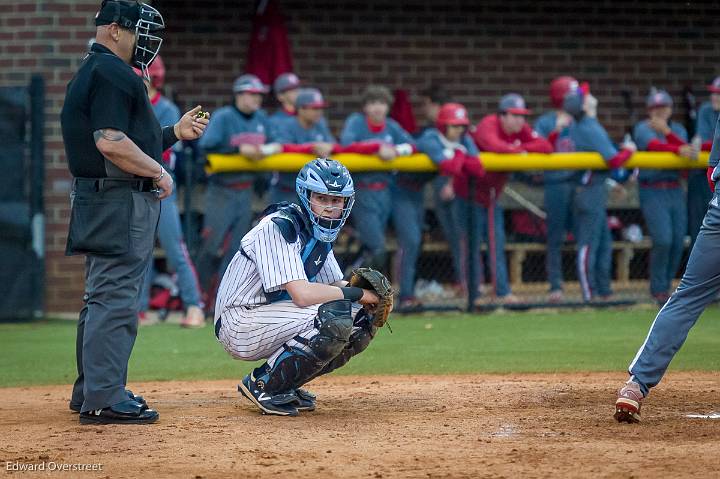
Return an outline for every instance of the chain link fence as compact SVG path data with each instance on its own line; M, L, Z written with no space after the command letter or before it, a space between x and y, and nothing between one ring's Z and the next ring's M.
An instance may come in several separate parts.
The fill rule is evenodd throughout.
M510 309L522 309L542 307L570 307L584 305L576 265L577 252L572 233L568 234L562 250L563 297L557 298L550 297L546 265L546 232L543 207L543 187L532 185L524 181L510 181L505 192L499 197L499 204L503 209L506 240L506 255L509 280L513 295L513 302L506 302L495 296L488 268L484 267L488 262L487 245L481 243L481 281L474 309L493 309L501 306ZM612 236L612 295L590 302L600 306L655 302L649 291L649 253L652 244L638 202L637 189L635 183L626 183L622 191L611 194L608 206L608 219ZM411 312L423 310L464 309L468 306L466 271L456 272L451 250L440 226L433 205L433 196L428 185L426 193L426 211L423 229L422 249L417 265L417 276L414 290L418 303L406 309ZM204 205L204 184L182 180L179 191L190 252L194 253L199 245ZM360 253L360 245L349 222L339 236L334 249L342 268L352 264ZM387 237L388 256L387 271L394 282L399 277L398 246L391 222L388 226ZM267 206L268 195L259 190L252 206L257 215ZM691 240L686 236L684 256L676 274L676 283L684 269ZM192 191L191 197L187 198L187 191ZM156 255L162 260L162 251Z
M481 241L481 278L476 309L492 309L499 306L514 309L549 306L577 306L583 304L577 269L577 250L572 232L568 233L562 249L563 294L561 298L550 297L546 263L547 254L545 221L542 217L543 188L519 182L510 182L505 192L498 200L503 209L506 241L505 249L509 279L513 295L512 302L506 302L495 296L489 265L488 245ZM638 202L636 185L631 183L610 197L607 218L612 237L611 276L613 295L592 301L599 306L655 302L649 291L649 253L652 244ZM443 235L433 208L431 195L427 196L422 252L418 262L415 295L422 306L413 309L443 309L447 307L467 308L466 271L456 272L453 266L452 253ZM353 249L352 232L346 232L338 243L341 261L352 257ZM676 274L677 281L683 273L691 240L686 236L684 256ZM397 244L391 225L388 231L388 249L397 254ZM391 261L387 267L394 279L399 276L395 254L391 254ZM458 277L462 278L463 284L458 284Z

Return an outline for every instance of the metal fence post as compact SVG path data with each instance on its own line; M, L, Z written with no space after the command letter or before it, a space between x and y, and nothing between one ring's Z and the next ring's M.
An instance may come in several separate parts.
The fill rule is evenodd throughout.
M468 301L467 309L468 313L473 311L475 302L478 296L478 285L479 276L478 272L479 264L479 240L477 236L477 220L474 209L476 208L475 204L477 185L476 179L471 175L468 176L468 196L466 212L467 218L466 217L468 231L467 238L467 260L468 258L467 273Z
M183 225L185 241L191 251L195 251L196 239L196 232L193 215L192 206L192 201L194 182L195 158L195 149L186 143L183 152L184 156L183 160L184 164L185 180L185 193L183 199L184 212Z
M43 76L34 75L31 80L29 88L31 117L30 156L30 190L29 194L32 235L32 244L36 257L35 273L33 277L33 284L35 293L33 310L36 317L41 317L44 311L45 275L45 265L44 261L45 249L44 186L44 176L45 172L44 163L44 104L45 88Z

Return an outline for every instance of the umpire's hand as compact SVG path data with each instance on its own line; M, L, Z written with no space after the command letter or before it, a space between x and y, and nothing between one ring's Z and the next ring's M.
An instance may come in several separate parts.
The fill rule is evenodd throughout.
M176 137L180 140L193 140L199 138L204 132L209 122L210 114L202 111L202 107L199 105L187 112L186 112L174 126L174 130Z
M167 198L172 194L174 187L174 182L171 175L167 173L165 169L161 167L161 172L158 176L153 178L156 188L156 193L157 197L161 200Z

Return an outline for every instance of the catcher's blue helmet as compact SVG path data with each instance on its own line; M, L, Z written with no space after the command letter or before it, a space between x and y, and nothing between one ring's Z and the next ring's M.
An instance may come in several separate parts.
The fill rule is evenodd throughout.
M320 241L331 242L335 240L340 230L346 221L354 204L355 192L352 178L346 167L337 161L326 158L316 158L304 166L299 173L296 180L296 191L303 207L313 225L313 236ZM314 214L311 207L311 196L312 192L344 198L341 217L337 219L332 219Z

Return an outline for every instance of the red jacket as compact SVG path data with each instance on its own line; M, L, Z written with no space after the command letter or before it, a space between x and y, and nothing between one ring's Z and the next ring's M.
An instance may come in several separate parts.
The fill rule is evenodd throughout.
M677 136L674 132L670 132L666 137L665 143L657 138L652 139L647 146L647 151L654 151L678 153L680 147L687 143Z
M508 135L502 128L498 114L492 114L484 117L471 132L472 137L480 150L497 153L521 153L525 152L546 153L552 153L553 149L551 144L544 138L536 133L528 124L524 125L519 133ZM476 200L485 206L489 205L493 188L495 201L500 196L509 177L508 173L488 172L482 177L477 180ZM463 178L455 178L453 185L456 193L460 198L468 199L468 181Z
M471 133L478 147L481 151L485 151L497 153L521 153L525 152L544 153L553 153L552 145L544 138L537 133L526 123L519 133L508 135L502 128L498 114L492 114L486 116L479 122Z

